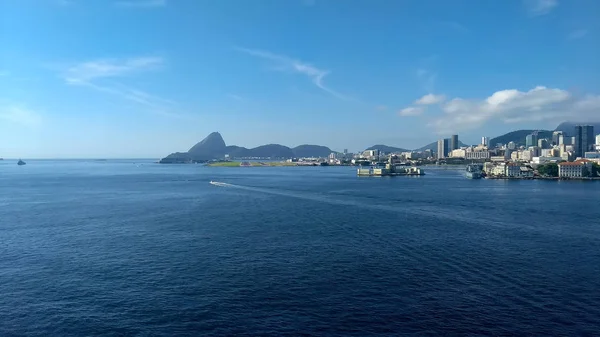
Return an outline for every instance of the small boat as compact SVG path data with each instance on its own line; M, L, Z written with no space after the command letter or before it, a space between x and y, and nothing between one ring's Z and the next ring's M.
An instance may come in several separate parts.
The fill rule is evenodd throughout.
M22 165L26 165L26 163L20 159L19 160L17 164L17 165L22 166Z

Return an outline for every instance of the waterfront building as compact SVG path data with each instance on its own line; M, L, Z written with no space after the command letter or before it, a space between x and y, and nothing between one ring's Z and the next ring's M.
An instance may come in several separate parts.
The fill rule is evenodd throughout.
M533 133L531 134L526 136L526 146L524 147L528 148L532 146L536 146L538 141L537 136L537 134Z
M484 137L486 136L482 137L481 144L485 146L489 146L489 144L490 138L488 137Z
M506 171L505 175L508 177L519 177L521 174L521 165L517 163L507 163L505 167L506 167Z
M584 176L584 172L587 168L585 162L579 161L574 162L562 162L558 164L559 168L559 177L568 178L575 178Z
M592 150L592 146L594 143L594 127L591 125L579 125L575 127L576 140L575 141L575 153L577 157L582 157L585 152Z
M450 147L449 152L450 152L459 148L459 144L458 135L452 135L450 139Z

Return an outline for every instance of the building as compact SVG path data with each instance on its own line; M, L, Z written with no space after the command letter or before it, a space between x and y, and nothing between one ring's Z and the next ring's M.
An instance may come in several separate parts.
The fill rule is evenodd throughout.
M572 145L572 137L569 137L561 133L559 136L558 141L559 139L558 145Z
M538 142L537 135L538 134L533 133L531 134L526 136L526 148L533 147L531 146L536 146Z
M584 158L587 159L600 159L600 152L585 152L584 154Z
M575 127L575 133L576 137L575 144L575 153L577 157L582 157L585 152L593 150L594 138L594 129L592 125L579 125Z
M548 157L542 156L540 157L533 157L531 163L534 164L544 164L548 163L557 162L561 161L563 159L560 157Z
M450 152L459 148L459 144L458 135L452 135L450 139L450 147L448 152Z
M485 146L489 146L489 144L490 138L488 137L484 137L486 136L482 137L481 144Z
M379 157L379 150L367 150L363 152L363 157L370 159L375 159Z
M548 139L539 139L537 145L539 148L544 149L549 149L550 147L550 141L549 143Z
M599 134L597 135L596 136L596 143L595 141L596 146L596 150L599 151L600 151L600 134Z
M507 148L511 150L515 150L516 148L516 143L511 141L511 142L508 143Z
M445 138L447 139L442 139L438 140L437 153L437 158L440 159L446 158L448 155L449 143L449 139Z
M574 162L563 162L558 164L559 168L559 177L570 178L581 177L585 177L591 175L593 162L589 160L585 159L581 159Z
M552 144L555 145L559 145L559 136L563 135L563 132L561 131L554 131L552 135Z
M455 149L450 152L450 157L455 158L465 158L466 156L466 150L464 149Z
M465 159L470 160L485 160L490 159L491 155L489 151L466 151L465 154Z
M516 163L507 163L506 166L506 171L505 175L508 177L520 177L521 175L521 165Z
M527 149L529 150L523 150L520 155L519 158L520 160L525 161L531 161L533 157L535 157L536 156L533 150L531 149Z

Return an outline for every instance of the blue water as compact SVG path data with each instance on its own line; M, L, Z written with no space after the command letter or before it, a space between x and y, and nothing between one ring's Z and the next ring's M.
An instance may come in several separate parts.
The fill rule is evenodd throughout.
M600 182L467 180L457 170L427 169L424 177L357 178L353 167L211 168L198 165L160 165L145 161L117 161L30 161L20 168L12 161L0 161L0 336L120 336L332 335L355 336L415 334L544 335L595 335L600 330ZM210 180L232 184L225 186L209 185Z

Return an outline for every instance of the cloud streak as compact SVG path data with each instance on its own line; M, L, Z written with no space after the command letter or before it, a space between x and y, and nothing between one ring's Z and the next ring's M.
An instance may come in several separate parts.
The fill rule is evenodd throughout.
M584 29L581 29L573 31L568 35L568 39L570 40L574 40L583 38L588 34L588 30Z
M10 105L5 107L0 107L0 120L4 120L4 121L27 127L36 127L42 124L42 119L40 115L32 110L26 108L21 106L14 105Z
M550 13L554 8L558 6L558 0L523 0L524 5L531 16L542 16Z
M67 68L63 74L63 78L67 84L72 85L86 87L101 92L113 95L149 108L155 113L168 116L178 116L171 111L175 102L150 94L142 90L130 87L116 81L137 74L154 70L160 68L164 62L162 58L154 57L137 57L139 58L117 59L107 59L88 61L73 65Z
M118 7L129 8L154 8L163 7L167 5L167 0L130 0L124 1L126 0L122 1L117 1L113 4Z
M398 112L399 115L405 117L410 116L414 116L421 115L424 111L425 109L422 107L408 107L403 109Z
M288 71L305 75L310 78L314 85L335 97L342 99L349 99L348 97L330 88L324 84L324 78L331 73L329 70L320 69L308 63L303 62L299 60L282 55L275 54L267 51L237 47L234 47L235 50L252 56L264 59L269 60L275 63L275 70Z

